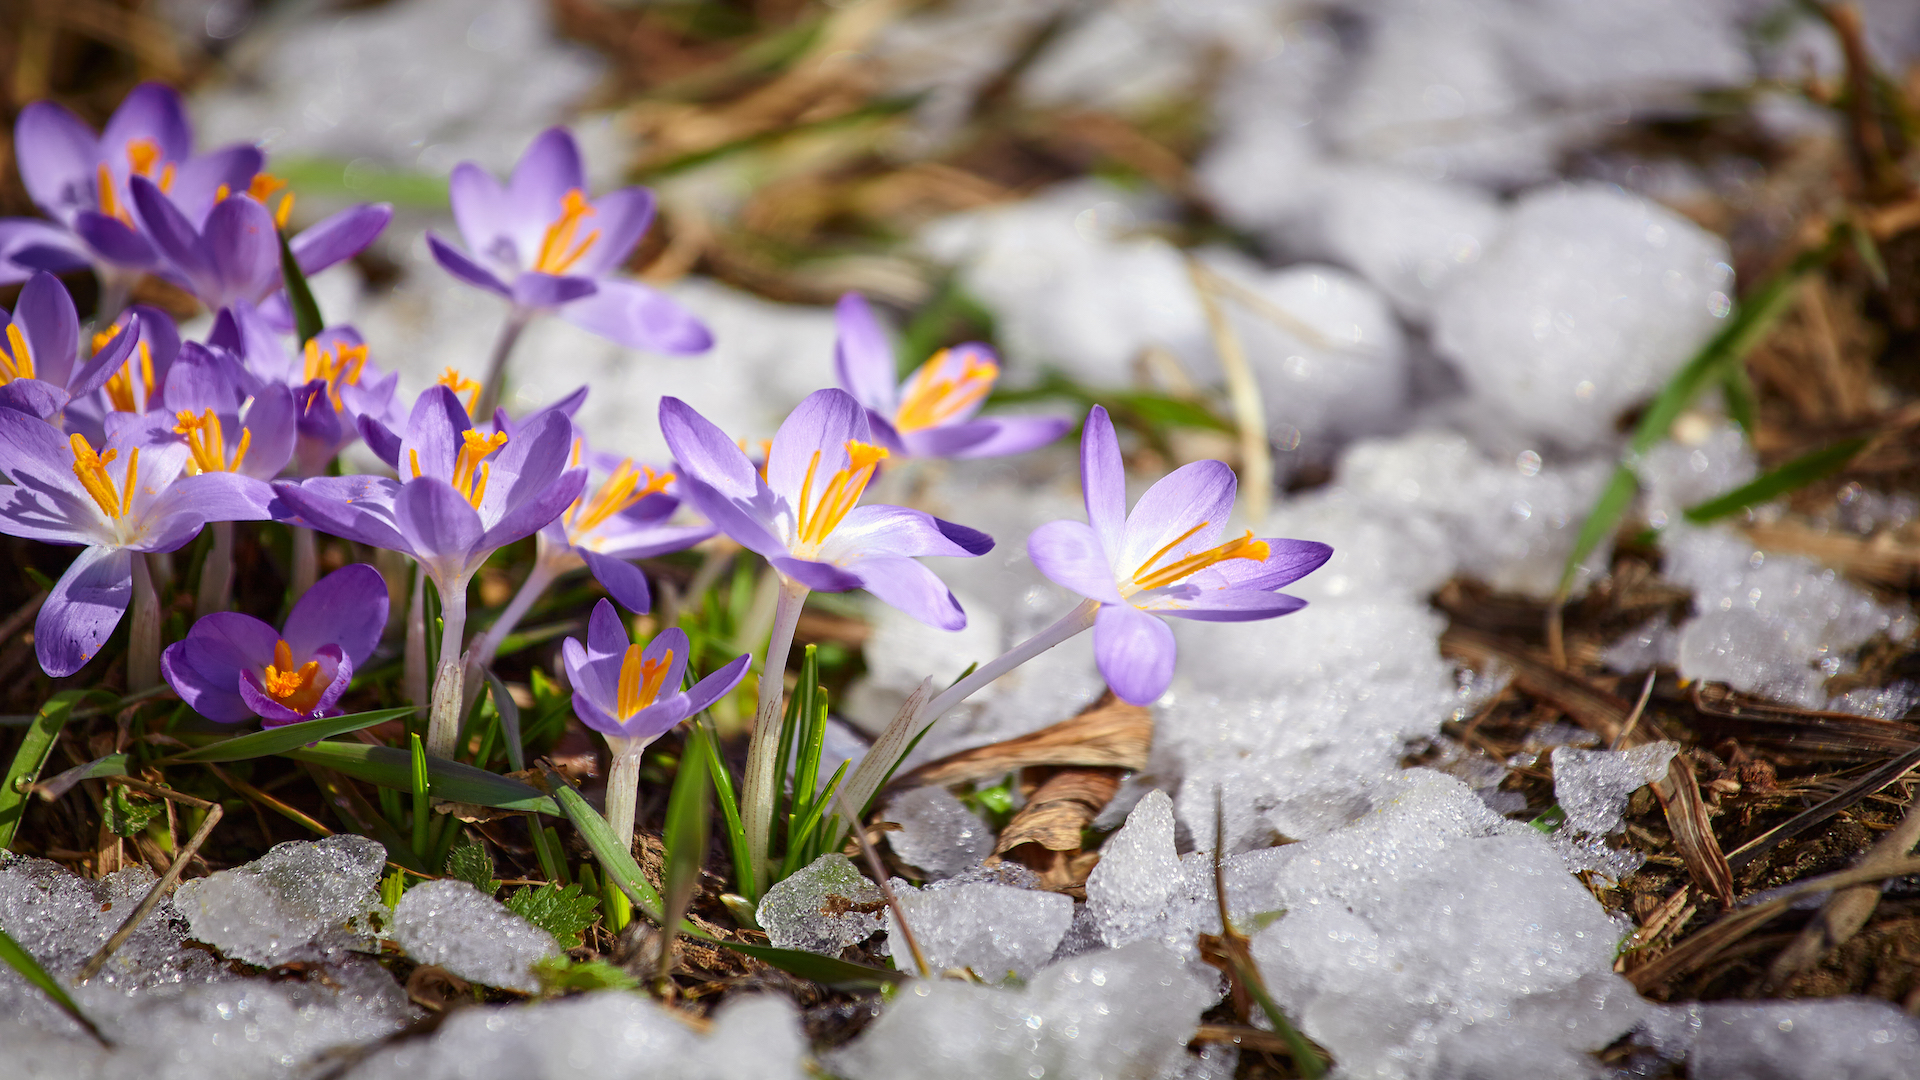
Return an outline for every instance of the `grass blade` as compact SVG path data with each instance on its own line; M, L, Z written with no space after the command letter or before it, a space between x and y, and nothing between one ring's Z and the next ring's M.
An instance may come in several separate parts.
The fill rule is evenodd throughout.
M489 669L485 674L492 699L499 718L510 768L516 773L525 770L524 747L521 733L519 708L500 679Z
M620 887L646 917L658 924L662 913L662 897L644 877L628 851L622 848L610 825L559 774L549 771L547 775L556 800L594 853L608 879ZM904 981L909 977L903 973L801 951L754 945L717 938L683 920L677 930L681 934L753 957L779 969L834 987L877 987Z
M306 277L292 251L283 231L279 234L280 258L283 281L295 323L296 335L302 345L318 335L325 325Z
M662 885L665 918L656 978L664 983L670 970L673 938L690 905L704 865L709 839L711 782L705 763L710 753L704 730L696 724L689 728L685 748L669 798L664 830L666 851Z
M413 848L428 865L434 865L429 856L428 832L431 782L422 740L417 732L410 732L409 737L410 769L410 780L413 797L412 830Z
M155 765L201 763L223 763L279 754L296 747L365 728L407 715L414 710L410 706L385 709L309 721L267 729L213 743L160 760Z
M719 752L708 753L706 764L721 808L734 870L734 887L750 902L757 903L747 840L730 774ZM710 728L707 733L710 747L715 737Z
M551 798L527 784L454 761L429 757L425 763L433 796L448 801L561 816L560 806ZM407 751L389 747L346 742L324 742L283 751L280 756L330 769L381 786L408 793L414 789L412 754Z
M1684 516L1692 523L1703 524L1773 500L1841 471L1872 441L1865 436L1846 439L1808 453L1787 462L1740 487L1685 509Z
M82 1011L63 986L30 954L10 936L0 930L0 958L29 982L46 994L50 1000L104 1046L112 1047L112 1043Z
M29 724L23 740L0 786L0 848L10 848L32 787L36 782L55 743L75 707L89 692L68 690L56 694L45 703Z

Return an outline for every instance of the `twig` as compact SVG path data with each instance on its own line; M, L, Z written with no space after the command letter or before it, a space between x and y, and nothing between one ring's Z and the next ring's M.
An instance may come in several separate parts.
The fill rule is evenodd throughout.
M1777 956L1767 972L1766 985L1770 988L1777 987L1847 941L1865 925L1876 909L1883 890L1879 885L1870 883L1835 891L1792 944ZM1910 804L1900 823L1871 846L1857 864L1860 869L1876 868L1906 858L1920 841L1920 799Z
M1616 751L1622 749L1647 706L1656 681L1657 671L1649 670L1641 694L1619 733L1612 741L1609 748Z
M875 849L867 838L864 823L842 786L837 793L842 815L852 824L851 833L857 841L885 902L894 916L922 978L931 978L931 970L912 932L896 895L889 882L889 876Z
M1247 514L1256 527L1265 521L1271 501L1274 478L1274 468L1261 393L1242 344L1216 299L1218 277L1193 258L1187 257L1187 266L1225 375L1240 441L1241 494L1247 497Z
M139 905L82 968L76 981L83 985L100 971L109 958L134 932L163 896L179 878L213 828L223 817L224 810L219 804L127 777L108 777L105 782L125 786L152 796L205 809L208 815L185 846L176 853L166 872L150 889Z
M1288 1054L1302 1075L1311 1079L1324 1075L1325 1065L1310 1043L1291 1023L1267 989L1251 954L1249 939L1236 928L1231 920L1225 885L1224 862L1224 816L1221 789L1215 788L1216 813L1212 868L1218 914L1221 925L1220 941L1241 987L1254 997L1276 1032L1286 1045Z
M283 802L245 781L233 776L212 763L206 763L206 767L225 784L239 794L253 802L267 807L323 837L334 835L334 831L297 809Z

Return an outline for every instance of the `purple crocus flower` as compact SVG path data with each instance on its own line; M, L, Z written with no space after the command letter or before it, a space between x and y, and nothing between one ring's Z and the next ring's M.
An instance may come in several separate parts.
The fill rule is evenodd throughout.
M894 454L904 457L978 458L1018 454L1050 443L1072 427L1070 418L1052 416L975 417L999 376L999 361L992 349L980 343L968 343L940 351L902 382L896 383L894 353L865 299L849 292L837 304L836 368L841 386L867 408L875 437Z
M585 647L572 637L562 643L562 657L572 687L574 712L583 723L607 737L610 743L623 740L616 753L636 750L650 743L681 721L701 711L736 687L746 673L751 657L741 655L686 690L680 690L691 650L688 636L677 627L663 630L644 646L630 642L625 626L610 601L598 600L590 619Z
M183 476L190 450L172 431L172 416L115 414L108 420L106 445L97 451L83 435L64 436L49 424L17 410L0 409L0 467L14 483L0 490L0 532L56 544L79 545L85 548L57 583L39 613L35 631L35 649L44 671L56 678L72 674L95 655L125 613L133 593L133 553L174 551L190 541L207 522L265 519L269 514L256 489L226 471Z
M640 614L650 609L650 595L645 577L631 561L682 550L715 535L719 530L706 522L674 523L682 502L671 490L677 475L592 450L576 427L571 465L589 467L589 476L599 479L596 487L540 531L541 559L557 562L563 570L584 564L619 605Z
M1255 539L1252 532L1221 542L1236 494L1236 474L1221 461L1199 461L1180 467L1150 487L1129 515L1126 506L1124 466L1112 424L1103 408L1095 406L1088 415L1082 442L1083 488L1088 521L1055 521L1036 529L1028 541L1029 557L1047 578L1100 604L1094 625L1096 659L1102 675L1120 698L1143 706L1159 698L1171 681L1177 649L1171 631L1156 615L1225 622L1258 620L1288 614L1305 606L1306 601L1273 591L1324 565L1333 550L1320 542L1286 539Z
M578 497L587 477L584 469L568 469L572 423L564 416L551 414L523 427L516 437L478 432L451 390L437 385L424 392L416 402L401 440L399 459L403 481L371 476L317 477L298 483L281 481L273 486L288 510L312 528L372 546L405 552L417 559L444 592L460 590L492 551L533 534L560 514Z
M212 312L241 301L259 305L282 287L278 228L283 224L255 195L243 192L224 195L199 224L175 206L153 181L135 175L129 183L133 201L150 240L164 260L163 271L190 291ZM345 209L289 238L288 244L303 274L311 275L357 254L376 238L392 217L391 206L370 203Z
M629 347L675 354L697 354L710 348L713 336L701 322L663 293L633 281L614 277L652 220L655 199L647 188L627 187L590 200L578 145L564 128L554 127L537 137L520 159L505 187L473 162L463 162L453 170L449 192L453 213L467 248L464 253L429 231L427 241L436 260L455 277L511 301L518 321L548 310L592 333Z
M254 306L242 301L220 311L208 340L239 357L248 375L259 384L280 384L291 390L295 414L294 470L302 477L319 476L342 450L360 436L359 419L366 416L385 427L400 420L394 413L398 376L369 362L369 349L355 327L345 325L327 328L305 343L297 360L288 352L281 335Z
M222 611L198 619L184 639L167 648L161 656L162 674L183 700L201 716L220 723L237 723L258 715L268 728L333 715L357 668L365 663L379 642L387 619L389 601L385 582L377 570L365 564L351 564L320 579L295 603L282 630L249 615Z
M184 344L169 371L160 399L160 407L175 416L174 431L189 447L188 472L231 472L259 486L258 495L263 504L272 500L274 494L264 484L279 475L292 456L296 432L293 394L283 383L258 384L252 394L247 391L249 381L237 358L222 350L191 342Z
M683 483L693 506L741 545L765 557L785 577L810 589L842 592L860 587L927 624L950 630L965 627L965 615L951 593L930 570L913 560L920 556L979 556L994 546L988 535L906 507L856 504L888 450L875 444L866 410L844 390L826 389L810 394L781 425L770 445L764 479L742 450L718 428L677 398L663 397L659 411L664 435L683 473Z
M49 272L36 272L23 287L11 318L0 322L0 407L20 409L45 420L57 416L72 398L95 391L124 366L140 337L137 325L125 324L109 329L106 339L85 363L79 363L80 327L76 309L65 286Z
M24 219L0 220L1 282L22 281L38 268L60 272L95 265L104 278L128 276L158 267L160 259L133 204L129 184L138 176L150 182L175 212L196 225L205 221L221 188L244 191L262 166L262 153L251 145L234 145L203 155L193 155L191 128L179 95L169 87L145 82L127 96L98 136L69 110L46 100L27 105L17 118L14 147L26 191L53 222Z

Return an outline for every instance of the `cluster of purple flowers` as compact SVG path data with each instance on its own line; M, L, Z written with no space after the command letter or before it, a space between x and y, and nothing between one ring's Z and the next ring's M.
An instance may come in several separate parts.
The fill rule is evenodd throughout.
M430 235L432 254L454 276L507 302L501 340L483 384L450 373L408 403L348 325L300 339L282 277L283 247L305 275L356 255L391 218L387 206L355 206L288 236L292 197L253 146L197 154L179 97L150 84L133 92L99 135L61 107L39 102L21 113L15 143L26 187L47 217L0 221L0 282L24 282L0 346L0 531L84 549L49 593L34 629L39 662L55 678L80 671L133 607L129 684L165 679L188 705L212 721L282 724L333 714L387 624L387 584L372 567L356 564L309 582L281 628L227 610L226 590L201 588L202 617L161 655L148 556L179 550L210 524L269 520L408 555L438 592L445 627L430 716L429 751L448 756L475 677L540 593L561 574L584 567L622 608L646 612L652 593L635 560L686 548L721 533L768 562L784 585L766 670L781 670L805 593L862 589L934 627L960 629L966 614L921 556L979 557L995 545L988 535L911 508L861 502L876 475L906 458L997 456L1050 444L1073 427L1069 418L980 416L1000 369L994 352L975 343L944 350L901 382L882 328L857 295L839 304L838 387L814 392L778 427L761 462L683 401L663 399L659 419L674 461L654 466L592 448L571 418L586 391L518 419L493 407L504 359L527 321L548 312L627 346L688 355L708 349L712 333L670 298L618 274L654 213L651 193L634 187L591 197L575 142L562 128L539 136L504 185L469 163L453 171L450 201L466 250ZM1287 614L1303 603L1276 591L1329 557L1320 543L1225 534L1236 478L1221 462L1189 464L1158 482L1128 514L1119 446L1105 412L1092 410L1081 449L1088 521L1048 524L1028 539L1029 556L1048 577L1085 598L1076 628L1093 627L1100 670L1123 699L1149 703L1167 688L1175 659L1172 633L1155 616L1238 621ZM677 628L632 644L612 604L600 602L585 643L568 640L563 654L578 716L625 757L735 687L748 670L744 655L683 691L689 641ZM537 536L537 559L524 587L489 630L470 644L465 637L467 585L493 551ZM189 292L214 318L204 341L185 341L167 313L124 303L140 276L157 275ZM59 274L89 269L99 278L103 304L87 336ZM393 473L338 475L341 451L357 438ZM763 679L762 718L779 705L779 679Z

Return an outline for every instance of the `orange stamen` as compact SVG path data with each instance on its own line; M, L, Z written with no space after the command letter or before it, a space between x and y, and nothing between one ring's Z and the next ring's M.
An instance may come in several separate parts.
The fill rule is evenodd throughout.
M507 434L497 432L491 435L484 435L476 431L469 430L463 433L463 444L458 454L450 482L477 510L482 500L490 473L490 465L483 460L508 442ZM418 467L416 455L414 463L417 477Z
M185 437L190 449L190 471L195 474L210 472L237 472L242 466L250 445L251 432L243 429L240 441L231 463L227 461L223 427L213 410L209 408L197 418L189 410L181 410L176 415L178 423L173 430Z
M369 352L366 344L352 345L337 342L332 350L322 351L317 341L309 338L304 347L305 379L311 381L317 378L326 380L329 399L336 411L344 408L339 389L341 385L357 385Z
M1158 551L1135 572L1131 586L1122 590L1123 595L1173 584L1205 568L1230 559L1249 559L1263 562L1270 556L1270 546L1263 540L1256 540L1251 529L1243 536L1206 550L1188 555L1159 570L1150 569L1162 556L1208 523L1203 522Z
M132 172L137 175L152 178L154 165L159 161L163 151L155 140L143 137L130 140L126 146L126 153Z
M103 388L115 410L125 412L141 412L155 389L155 379L149 344L143 340L137 344L139 366L138 383L134 371L134 359L130 358L118 371L108 378Z
M290 647L284 640L279 640L275 647L275 662L264 667L262 683L268 695L291 710L303 713L310 712L318 702L326 688L318 683L319 665L317 661L309 661L294 669Z
M533 267L533 271L554 274L564 274L593 247L599 236L598 230L591 231L576 244L575 239L583 219L596 213L578 188L569 190L563 197L561 213L546 229Z
M471 418L477 407L482 387L479 382L465 377L450 365L436 381L437 385L445 386L452 390L456 396L463 394L468 395L464 406Z
M953 376L943 375L949 351L943 350L913 373L902 390L902 400L893 421L897 431L906 432L920 430L943 423L980 401L990 392L999 374L998 366L969 352L963 359L961 372Z
M890 456L885 448L848 439L845 445L850 461L849 466L837 471L828 481L817 504L809 505L813 482L821 457L821 451L814 451L804 479L796 519L796 547L816 551L857 503L880 461Z
M631 458L622 461L599 487L591 499L575 501L570 517L571 530L576 533L586 533L649 495L663 491L676 477L673 473L656 474L651 468L643 465L636 469ZM578 464L579 440L576 440L575 465Z
M6 327L6 335L10 357L0 357L0 385L18 378L35 379L36 368L29 348L17 323L9 322Z
M667 650L661 659L653 661L645 660L643 645L631 644L624 654L618 679L616 707L620 721L626 721L656 700L673 660L673 651Z
M133 449L130 454L124 484L124 498L112 481L108 467L117 457L117 451L110 449L103 455L98 454L81 434L70 435L69 443L75 458L73 468L76 478L109 519L119 519L131 505L133 491L137 481L138 448Z

